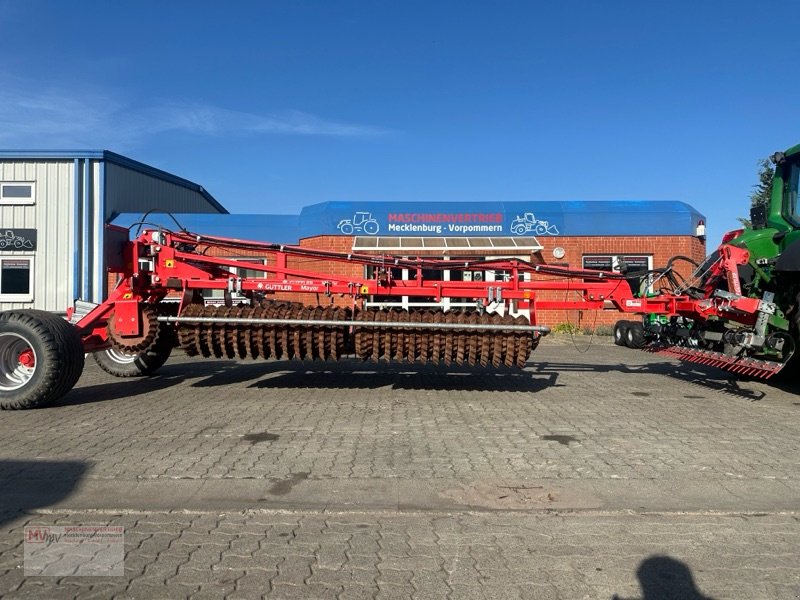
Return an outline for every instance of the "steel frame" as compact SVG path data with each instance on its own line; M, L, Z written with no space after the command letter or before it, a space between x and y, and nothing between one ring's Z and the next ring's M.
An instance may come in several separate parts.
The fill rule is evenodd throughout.
M114 313L119 331L138 332L139 306L143 303L158 303L171 293L180 292L182 305L189 301L197 290L212 289L269 296L279 292L349 297L354 306L371 295L429 297L441 302L443 298L472 298L482 306L514 300L519 308L530 309L530 324L535 327L537 311L556 309L600 310L610 309L625 313L677 315L704 320L710 317L723 317L747 325L754 325L761 305L761 300L741 296L741 289L737 285L736 266L747 262L747 251L729 246L720 247L720 260L712 266L715 276L727 277L730 290L737 290L724 298L716 297L708 290L705 298L666 294L650 297L634 297L623 275L530 263L517 259L444 260L433 258L402 258L393 256L335 252L288 245L272 244L149 228L121 248L122 264L119 283L106 300L77 321L87 352L110 346L106 329L107 319ZM374 277L354 277L313 271L289 265L292 258L373 266ZM507 281L443 281L426 279L423 271L443 269L481 271L503 269L512 274ZM243 266L231 257L208 255L212 249L234 252L255 252L267 257L267 264L247 264L248 270L263 272L264 278L239 277L231 269ZM403 268L417 272L414 280L400 280L392 278L392 268ZM539 299L539 292L565 292L565 300ZM532 274L528 282L521 275L525 273Z

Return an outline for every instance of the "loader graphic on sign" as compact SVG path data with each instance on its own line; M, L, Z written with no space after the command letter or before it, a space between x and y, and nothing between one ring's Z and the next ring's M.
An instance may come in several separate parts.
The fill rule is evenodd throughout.
M559 235L557 227L544 220L537 220L532 212L527 212L522 215L517 215L510 226L511 232L517 235L522 235L526 233L532 233L536 235Z
M0 232L0 249L13 249L18 250L33 249L33 243L29 240L17 235L11 230L6 230L5 233Z
M337 228L345 235L350 235L354 233L365 233L369 235L374 235L378 233L379 229L379 225L369 212L357 211L351 219L343 219L338 223Z

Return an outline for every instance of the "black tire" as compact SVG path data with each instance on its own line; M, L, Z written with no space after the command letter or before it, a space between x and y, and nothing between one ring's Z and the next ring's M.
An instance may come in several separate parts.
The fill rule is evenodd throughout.
M131 354L115 348L100 351L93 353L94 360L104 371L117 377L129 377L148 376L153 374L168 360L173 346L164 344L155 344L154 346L142 352Z
M620 320L615 323L613 329L613 335L614 343L619 346L626 346L626 339L628 326L633 322L625 320Z
M630 322L626 330L625 341L625 345L634 349L640 349L644 347L645 343L644 326L639 322Z
M0 408L8 410L44 407L54 403L62 397L76 384L82 373L84 364L84 351L80 336L74 326L63 319L51 313L37 310L0 311ZM33 351L34 366L24 368L19 357L21 351Z
M770 382L794 386L800 385L800 310L796 310L791 318L792 324L790 328L790 334L794 343L794 352L787 360L783 368L776 374L770 378ZM800 292L795 295L795 306L800 306ZM797 287L797 282L793 282L793 286Z

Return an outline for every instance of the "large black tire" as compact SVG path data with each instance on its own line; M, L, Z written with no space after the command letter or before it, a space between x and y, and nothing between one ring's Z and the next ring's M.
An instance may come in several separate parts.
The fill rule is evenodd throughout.
M627 330L632 321L620 320L615 323L613 329L613 335L614 343L619 346L627 346L626 342Z
M644 347L645 343L644 326L639 322L631 322L630 321L625 333L625 345L634 349L640 349Z
M63 397L77 382L81 375L84 364L84 353L81 339L76 328L65 320L48 312L36 310L0 311L0 409L26 409L48 406ZM22 358L23 353L32 356L32 365L25 367Z
M794 352L787 360L783 368L777 374L770 378L770 381L780 384L790 385L794 387L800 384L800 311L796 308L791 317L790 335L794 343ZM800 292L795 295L795 306L800 308ZM792 285L797 289L798 285L798 281L788 282L782 281L781 283L788 285Z
M165 344L156 344L152 347L139 353L130 353L114 348L96 352L93 355L96 363L106 372L117 377L135 377L152 375L165 363L171 354L172 346Z

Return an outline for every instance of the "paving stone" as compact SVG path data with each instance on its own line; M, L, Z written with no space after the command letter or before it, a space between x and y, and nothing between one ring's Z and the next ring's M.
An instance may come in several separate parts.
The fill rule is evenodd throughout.
M237 578L235 585L236 592L255 595L266 594L270 591L271 587L270 581L277 575L277 571L273 572L261 571L247 571L244 575Z
M343 584L342 590L339 595L339 600L373 600L378 592L378 587L375 585L370 586L351 583Z
M393 600L406 599L411 597L415 589L410 584L400 585L388 583L379 583L379 588L375 598L378 600Z
M117 382L90 362L73 395L76 401L45 411L7 412L0 421L0 489L17 489L26 483L8 477L35 474L48 483L58 472L45 461L72 460L87 464L78 490L108 481L122 485L154 483L175 494L186 483L228 481L258 484L263 500L241 503L234 492L216 499L218 505L169 511L156 494L149 505L125 509L125 494L99 512L62 506L0 508L0 595L11 597L88 597L155 598L199 596L259 597L273 580L279 597L400 598L643 598L640 578L665 577L670 581L691 581L700 594L713 598L797 599L800 568L795 558L800 544L800 449L797 444L797 390L744 381L698 366L684 366L662 357L607 345L593 346L584 354L545 340L525 371L498 375L455 369L444 375L422 366L325 363L190 361L178 354L164 369L182 381L161 390L157 379ZM22 575L23 524L110 524L125 526L126 575L115 583L95 584L82 577L62 583ZM645 489L664 506L655 511L646 506L604 511L553 508L548 502L506 507L498 496L511 492L536 496L536 490L513 491L516 484L532 481L557 498L583 484L609 490L623 481L636 494ZM689 488L725 502L725 511L698 505L688 511L671 499ZM122 384L131 397L105 402L96 394ZM241 437L255 431L279 435L273 442L250 444ZM300 473L309 473L282 496L269 491ZM418 489L419 503L397 510L399 495ZM350 492L367 506L337 505L335 496ZM473 494L462 505L447 490ZM337 493L311 498L313 485ZM499 486L475 496L476 485ZM381 495L357 492L371 487L382 489ZM77 401L90 392L93 402Z
M269 595L269 599L284 600L302 600L306 599L323 600L336 600L340 590L337 588L330 588L321 584L311 584L302 586L298 586L276 583L273 587Z
M311 555L304 559L300 559L293 557L283 562L278 565L278 573L273 580L273 585L282 584L287 584L293 586L303 586L312 575L311 566L313 556Z

